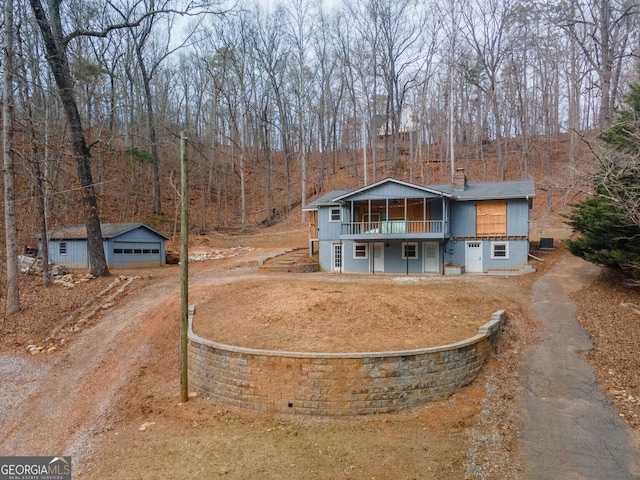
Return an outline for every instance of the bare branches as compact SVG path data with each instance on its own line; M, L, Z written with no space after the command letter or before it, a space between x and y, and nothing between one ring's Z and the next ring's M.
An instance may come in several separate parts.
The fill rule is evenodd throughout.
M124 20L122 22L111 24L100 30L77 29L62 38L62 45L66 48L69 42L78 37L90 37L105 38L112 32L118 30L136 28L143 24L147 19L162 15L175 15L192 17L201 16L208 13L219 15L223 14L229 10L212 9L212 3L207 1L203 2L189 2L182 8L171 8L164 6L161 8L145 8L143 12L136 14L137 8L142 2L138 2L126 11L120 8L111 1L106 4L111 7L116 14ZM217 6L217 2L213 2L213 4Z

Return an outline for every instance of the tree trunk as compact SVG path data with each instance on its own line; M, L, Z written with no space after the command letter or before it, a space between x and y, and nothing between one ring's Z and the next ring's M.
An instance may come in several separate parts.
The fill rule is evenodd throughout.
M136 53L140 67L140 71L142 78L145 95L145 102L147 122L151 152L153 159L153 206L154 214L158 215L162 215L161 195L158 152L157 137L155 126L155 116L153 108L153 98L150 85L151 79L144 62L142 49L142 45L136 43Z
M46 58L54 76L71 135L73 151L76 157L77 165L77 175L82 187L81 191L85 217L91 274L98 277L110 275L107 265L102 238L98 204L91 172L91 155L85 139L80 116L74 95L72 78L62 40L62 33L59 11L59 1L50 3L52 20L48 20L40 0L29 0L42 35L46 51Z
M3 154L5 210L6 265L7 287L5 311L6 315L12 315L17 313L21 310L19 292L19 274L17 254L17 233L15 209L14 168L12 146L13 124L13 51L13 0L6 0L4 11L4 37L5 43L3 63L4 68L3 85L3 105L2 109L3 125Z

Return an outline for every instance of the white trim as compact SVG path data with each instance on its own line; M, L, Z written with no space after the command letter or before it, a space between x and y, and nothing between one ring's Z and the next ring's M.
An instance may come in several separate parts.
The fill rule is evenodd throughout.
M423 273L441 273L441 260L440 243L436 241L422 241L423 247ZM435 251L436 255L435 258L435 262L436 270L431 270L427 269L427 261L431 259L427 259L427 250L428 246L435 246Z
M332 243L331 264L331 271L336 271L340 272L343 270L344 260L344 254L343 256L344 251L343 244L339 243ZM339 257L340 258L336 259L336 251ZM336 260L340 260L337 263Z
M354 242L353 245L353 258L357 260L364 260L369 258L369 245L368 243ZM364 256L360 256L356 255L357 249L357 247L364 247Z
M465 241L465 271L468 273L481 273L484 271L483 254L483 242L480 240L475 240L471 241ZM475 249L478 248L479 258L469 259L469 249L471 248Z
M342 218L342 211L341 207L330 207L329 210L329 222L336 223L336 222L340 222ZM333 214L336 210L338 213L338 219L336 220L333 219Z
M509 258L509 242L507 241L495 241L491 242L491 259L502 260L510 259ZM495 247L497 246L504 246L504 255L496 255L496 252Z
M402 242L401 248L402 258L403 259L419 259L418 242ZM416 255L407 257L406 255L406 251L405 246L410 246L408 245L413 245L415 248L415 254Z
M374 242L373 247L373 259L372 268L374 273L384 273L385 242ZM375 256L377 251L381 254L377 259Z

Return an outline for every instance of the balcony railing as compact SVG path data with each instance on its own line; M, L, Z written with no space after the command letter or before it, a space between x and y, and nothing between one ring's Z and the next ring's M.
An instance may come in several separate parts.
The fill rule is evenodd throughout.
M440 220L434 221L427 221L421 220L417 221L407 220L390 220L388 221L358 222L346 222L342 223L342 234L349 235L365 235L369 234L373 235L378 234L386 235L401 234L419 234L430 233L439 234L443 233L444 222Z

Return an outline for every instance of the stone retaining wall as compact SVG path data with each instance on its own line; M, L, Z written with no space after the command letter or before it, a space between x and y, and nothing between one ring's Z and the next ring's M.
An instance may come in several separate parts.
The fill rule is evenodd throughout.
M259 350L220 344L195 335L192 328L194 308L190 307L189 319L189 381L191 386L230 406L263 413L284 413L323 416L342 416L389 412L446 398L473 381L489 356L505 318L505 311L495 312L489 322L480 327L478 335L457 343L439 347L405 351L370 353L308 353Z

